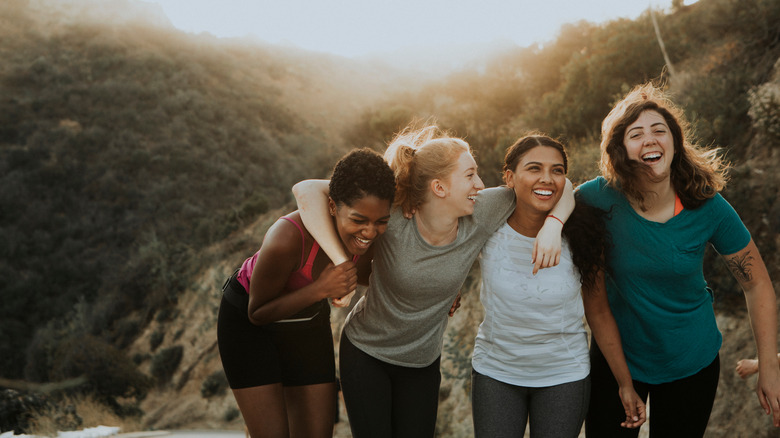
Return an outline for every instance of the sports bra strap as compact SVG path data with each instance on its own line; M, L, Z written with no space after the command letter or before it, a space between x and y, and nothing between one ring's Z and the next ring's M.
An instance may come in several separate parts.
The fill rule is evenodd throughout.
M295 225L299 230L301 234L302 242L301 261L299 266L299 270L304 268L306 262L305 255L305 235L302 227L298 223L286 216L282 216L281 219L285 219ZM311 249L315 250L315 246ZM316 241L315 244L316 246Z
M318 252L319 248L320 248L318 242L314 239L311 250L307 259L304 266L302 266L299 271L305 274L308 278L312 278L313 267L314 261Z

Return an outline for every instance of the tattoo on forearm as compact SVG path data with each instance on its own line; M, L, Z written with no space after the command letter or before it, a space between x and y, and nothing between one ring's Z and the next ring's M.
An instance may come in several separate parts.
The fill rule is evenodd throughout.
M743 255L733 257L726 262L728 266L740 282L750 282L752 279L752 274L751 269L753 257L750 254L750 250Z

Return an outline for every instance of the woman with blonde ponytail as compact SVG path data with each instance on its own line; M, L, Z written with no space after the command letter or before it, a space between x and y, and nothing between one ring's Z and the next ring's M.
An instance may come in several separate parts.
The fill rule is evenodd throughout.
M353 436L357 438L372 437L434 437L441 377L439 368L447 315L456 310L459 291L472 265L487 239L504 223L515 208L514 190L505 187L486 189L478 175L476 163L467 142L444 134L434 125L420 129L405 129L389 146L384 156L396 176L396 192L393 210L385 233L376 245L368 289L347 317L340 344L340 371L342 388ZM333 227L325 225L327 181L303 181L293 188L304 223L334 261L347 259L344 255L339 256ZM538 250L527 263L537 269L556 265L560 256L562 222L550 217L537 237ZM564 196L551 214L565 222L574 205L571 184L567 183Z

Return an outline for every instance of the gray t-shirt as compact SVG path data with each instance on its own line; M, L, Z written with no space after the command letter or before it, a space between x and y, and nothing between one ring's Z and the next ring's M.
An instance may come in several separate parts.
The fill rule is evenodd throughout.
M399 209L393 211L386 232L376 245L372 273L366 293L357 303L345 322L345 334L354 345L371 356L391 364L417 368L431 365L441 354L444 334L448 319L448 312L472 265L486 241L507 219L515 207L514 190L504 187L480 190L473 215L459 218L458 235L452 243L442 246L431 246L419 234L415 220L405 219Z

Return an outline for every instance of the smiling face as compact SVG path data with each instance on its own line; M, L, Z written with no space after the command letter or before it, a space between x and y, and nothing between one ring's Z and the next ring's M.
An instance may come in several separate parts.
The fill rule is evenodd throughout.
M379 198L372 195L367 195L353 202L352 206L342 203L337 205L331 198L329 202L329 207L335 223L338 234L347 252L353 255L361 255L365 253L376 238L385 232L390 215L391 201Z
M674 154L674 141L669 126L661 114L653 110L646 110L640 114L636 121L629 125L626 130L623 140L628 159L642 163L650 168L656 176L665 176L669 175Z
M547 213L555 206L562 194L565 186L566 174L563 156L557 149L547 146L536 146L525 153L519 160L514 170L505 170L505 179L507 186L514 189L517 201L517 209L521 211L536 211L542 213Z
M473 157L468 151L464 151L459 157L454 170L449 176L446 182L445 192L447 197L448 203L453 206L460 216L471 215L474 210L475 201L478 191L485 188L484 184L478 175L477 170L477 165Z

